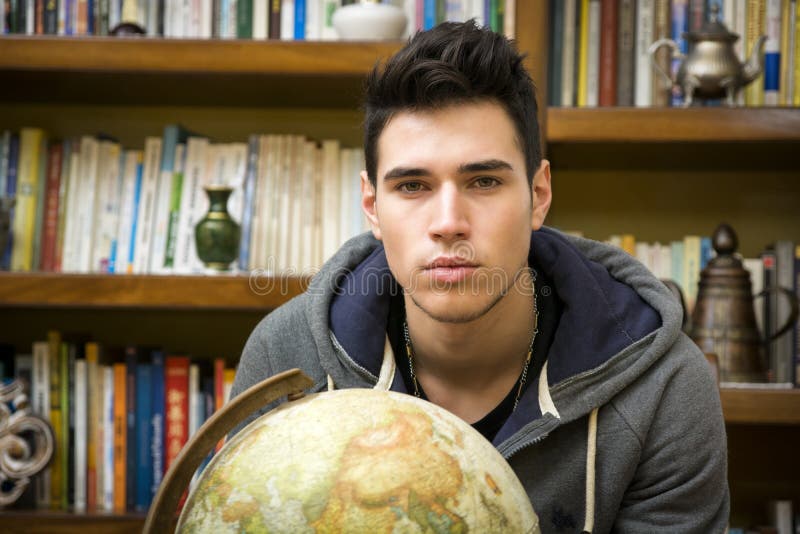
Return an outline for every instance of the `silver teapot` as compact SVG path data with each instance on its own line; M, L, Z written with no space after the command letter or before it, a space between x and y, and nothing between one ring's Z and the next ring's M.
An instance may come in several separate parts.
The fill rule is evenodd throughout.
M712 8L711 20L696 32L690 32L683 34L689 43L690 53L684 56L675 40L661 39L653 43L648 50L652 64L659 74L673 87L677 87L684 95L684 107L690 106L695 97L710 99L726 97L727 106L734 106L738 91L754 80L762 72L764 65L764 47L767 37L762 35L758 39L747 62L742 64L735 53L734 44L740 36L729 31L724 24L719 21L719 8L715 4ZM672 58L682 61L674 78L664 71L656 60L656 53L663 46L669 46L672 50Z

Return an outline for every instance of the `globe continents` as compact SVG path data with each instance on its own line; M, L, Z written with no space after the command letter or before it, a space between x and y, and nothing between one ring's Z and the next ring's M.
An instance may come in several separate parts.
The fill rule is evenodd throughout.
M362 389L350 389L316 394L285 404L254 421L230 441L207 466L186 503L177 527L180 532L381 533L539 533L538 521L524 489L507 462L476 430L454 415L430 403L405 394Z

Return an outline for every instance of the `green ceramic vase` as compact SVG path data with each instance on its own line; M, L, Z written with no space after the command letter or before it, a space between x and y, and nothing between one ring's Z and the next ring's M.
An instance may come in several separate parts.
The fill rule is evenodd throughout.
M206 186L205 190L209 199L209 209L206 215L198 223L195 227L196 250L199 258L208 268L220 271L228 270L232 262L238 258L241 232L240 225L233 220L227 210L227 203L233 189L226 186Z

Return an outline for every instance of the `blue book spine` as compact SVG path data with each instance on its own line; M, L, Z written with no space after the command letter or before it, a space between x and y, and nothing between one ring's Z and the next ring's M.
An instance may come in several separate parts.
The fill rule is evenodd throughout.
M128 346L125 350L126 376L126 425L127 429L126 474L126 509L130 511L135 509L136 492L137 456L135 444L137 435L136 416L136 396L137 350L135 346Z
M778 92L780 85L780 51L766 51L765 54L764 81L764 90L767 91Z
M700 270L704 269L712 258L714 254L713 246L712 245L712 241L710 237L702 237L700 244Z
M671 37L677 44L682 54L688 54L688 42L684 35L689 30L688 21L688 0L672 0L671 7ZM672 107L679 107L683 105L684 98L679 88L673 87L672 91L671 104ZM672 60L671 67L673 76L676 76L682 60L676 58Z
M248 165L244 185L244 205L241 229L241 236L239 254L239 269L246 272L249 269L250 259L249 255L252 229L252 221L255 202L257 173L259 157L259 136L253 135L249 137L248 158Z
M214 389L214 378L210 376L204 376L202 380L203 406L204 416L203 420L210 418L213 414L215 410ZM201 463L198 469L198 473L202 473L205 468L213 457L214 452L212 449Z
M6 195L12 197L16 195L17 175L19 151L19 139L18 135L14 134L10 138L9 147L8 164L6 182ZM0 265L1 270L9 270L11 262L11 254L13 246L13 232L9 232L7 244L5 251L0 251L2 258ZM12 207L10 211L10 220L14 221L14 208Z
M164 353L157 350L152 353L151 373L152 411L151 418L152 440L149 446L152 472L150 494L151 499L154 497L161 483L164 473L164 443L165 393L164 370Z
M294 32L294 40L305 40L306 13L306 0L295 0Z
M64 31L66 35L74 35L74 22L73 18L74 0L62 0L65 4L64 13L65 11Z
M143 163L137 164L135 184L132 216L132 227L128 255L128 264L133 265L134 261L136 237L138 225L138 209L140 201L143 170Z
M142 512L147 510L152 499L152 458L151 454L152 430L151 422L152 414L152 389L151 384L152 376L151 365L139 363L136 368L136 444L135 451L137 459L136 464L136 476L135 480L136 492L134 510Z
M95 11L95 4L97 0L87 0L87 14L88 12L87 21L87 35L95 35L95 25L94 23L95 19L94 15Z
M9 148L10 148L11 132L7 130L3 133L2 139L0 139L0 196L4 196L7 189L8 154Z
M436 0L424 0L423 9L423 30L428 30L432 28L436 25Z

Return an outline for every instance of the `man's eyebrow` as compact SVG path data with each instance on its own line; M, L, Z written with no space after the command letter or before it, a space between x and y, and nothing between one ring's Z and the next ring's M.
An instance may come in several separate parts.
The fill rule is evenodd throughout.
M430 176L430 171L423 168L394 167L384 175L384 181L387 181L410 177Z
M478 172L502 170L513 170L513 167L507 162L497 159L479 161L461 164L458 168L457 173L464 174ZM431 175L430 171L424 168L402 167L395 167L387 172L384 176L384 181L388 181L393 180L410 177L427 177Z
M484 171L505 170L513 170L513 167L507 162L497 159L489 159L489 160L467 163L460 165L458 171L461 174Z

